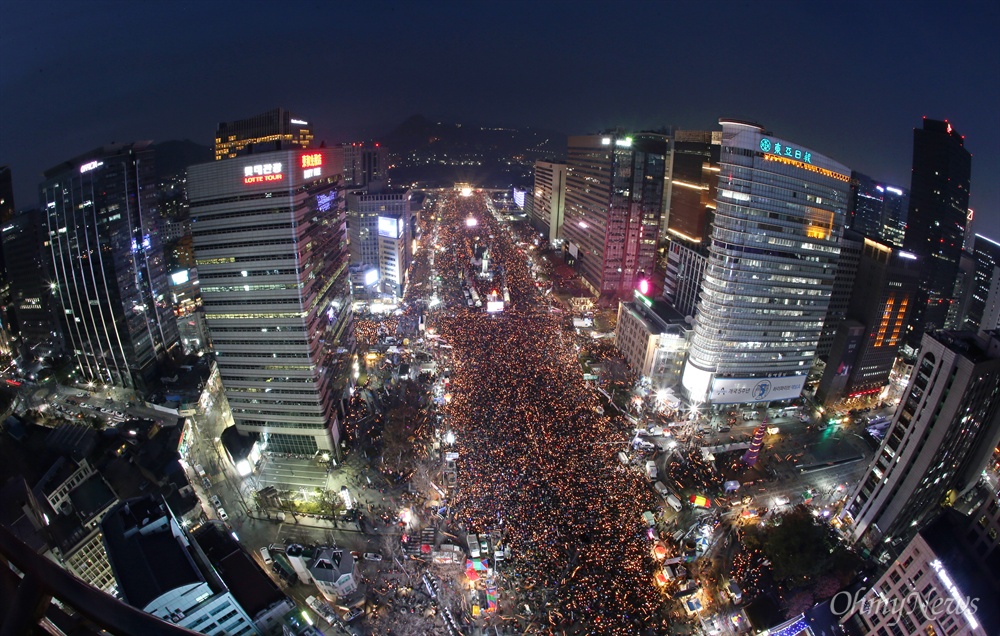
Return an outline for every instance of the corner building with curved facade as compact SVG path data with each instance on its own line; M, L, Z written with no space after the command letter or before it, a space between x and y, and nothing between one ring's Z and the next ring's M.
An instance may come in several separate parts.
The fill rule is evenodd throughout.
M715 404L765 402L799 398L814 356L831 296L848 198L850 169L802 146L766 133L759 125L732 120L720 120L723 130L715 217L692 343L681 382L690 400Z
M284 151L247 155L190 167L188 177L193 239L206 319L226 396L239 432L257 434L267 451L305 455L332 450L339 456L339 421L349 389L353 342L347 266L349 259L345 209L342 205L341 174L329 149Z

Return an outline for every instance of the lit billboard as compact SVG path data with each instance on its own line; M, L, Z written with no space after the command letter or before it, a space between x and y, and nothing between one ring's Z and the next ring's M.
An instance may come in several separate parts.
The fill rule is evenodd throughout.
M486 311L489 313L495 313L502 312L504 308L504 301L487 301Z
M745 379L715 378L709 392L708 401L714 404L761 402L794 399L800 396L806 380L806 375L774 378L751 378Z
M173 285L180 285L185 283L189 281L189 273L187 269L170 274L170 277Z
M397 239L403 234L403 218L383 217L378 217L378 232L379 236Z
M518 208L522 209L524 208L526 191L514 188L513 191L513 199Z
M369 269L365 274L365 286L370 286L376 283L379 279L379 271L376 269Z

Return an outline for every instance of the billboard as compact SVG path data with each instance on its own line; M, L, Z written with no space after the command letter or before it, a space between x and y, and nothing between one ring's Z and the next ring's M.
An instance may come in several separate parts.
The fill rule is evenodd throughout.
M486 311L489 313L493 313L502 312L504 308L504 301L488 301L487 304Z
M522 209L524 208L526 191L515 188L513 190L513 199L518 208Z
M383 217L379 216L378 219L378 232L379 236L397 239L403 234L403 218Z
M189 273L187 269L184 269L171 274L170 277L173 285L180 285L185 283L189 281Z
M376 283L379 279L379 271L376 269L371 269L365 272L365 286L370 286Z
M806 380L806 375L771 378L749 378L745 379L715 378L710 389L708 399L712 404L729 403L743 403L792 399L799 398Z

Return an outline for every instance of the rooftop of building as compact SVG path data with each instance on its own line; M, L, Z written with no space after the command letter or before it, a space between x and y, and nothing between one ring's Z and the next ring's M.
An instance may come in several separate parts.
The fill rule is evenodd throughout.
M671 327L681 327L685 329L691 329L691 324L687 321L685 316L668 302L660 299L652 300L648 303L640 299L637 299L624 304L634 316L645 323L647 332L659 335Z
M81 165L97 158L105 158L113 156L126 155L133 151L152 150L152 140L143 140L145 141L127 142L123 143L115 142L101 146L78 156L60 163L44 171L43 176L47 179L58 177L68 171L79 175Z
M252 617L285 598L280 589L257 564L236 539L218 523L207 523L198 528L192 535L208 558L239 605Z
M340 578L343 574L352 572L354 568L354 560L351 554L342 550L324 546L313 549L313 556L307 566L310 573L317 580L328 582L333 582Z
M0 489L0 523L19 539L37 553L43 553L48 545L40 529L41 521L35 518L32 509L34 501L30 489L23 475L15 475L6 481Z
M121 503L108 512L102 521L103 538L119 590L128 604L142 609L159 596L178 587L205 581L188 551L173 533L167 508L159 498L146 496ZM167 523L156 523L168 516Z
M117 496L99 474L94 474L71 491L69 496L74 508L84 524L90 522L95 516L117 500Z
M97 441L97 432L90 426L73 422L61 425L51 431L46 438L46 446L57 453L68 455L77 460L87 457L93 451Z
M969 522L968 518L951 509L947 509L919 533L933 551L934 555L943 567L945 576L938 576L943 583L947 579L951 581L959 591L960 596L979 599L978 608L974 615L976 620L983 625L985 632L991 634L1000 634L1000 606L987 600L1000 598L1000 588L980 569L987 566L965 541L955 539L962 536Z
M929 335L946 346L953 351L960 354L974 364L978 364L992 360L1000 359L1000 331L986 331L977 333L970 331L955 331L937 330L929 333Z

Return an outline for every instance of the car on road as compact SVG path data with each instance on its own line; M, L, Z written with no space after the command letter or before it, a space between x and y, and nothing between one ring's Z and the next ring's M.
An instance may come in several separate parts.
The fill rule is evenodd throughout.
M364 613L361 608L352 608L345 616L343 620L345 623L349 623L361 617Z
M263 561L265 565L270 565L273 561L270 555L268 549L265 547L261 547L259 552Z
M383 556L379 553L367 552L363 555L364 560L378 562L383 560Z
M217 495L213 495L209 498L212 503L216 508L220 508L222 507L222 503L220 499Z
M485 557L490 554L490 548L487 536L482 534L480 537L480 547L481 555Z
M480 547L479 543L478 536L474 534L470 534L468 537L468 542L470 557L474 559L480 557Z
M218 512L218 516L220 520L226 523L228 523L229 519L229 517L224 508L219 507L217 511Z
M654 481L653 485L658 494L665 497L670 494L669 490L663 483L659 481Z

